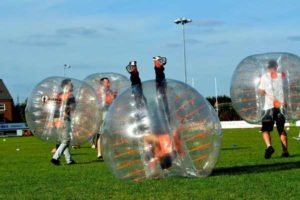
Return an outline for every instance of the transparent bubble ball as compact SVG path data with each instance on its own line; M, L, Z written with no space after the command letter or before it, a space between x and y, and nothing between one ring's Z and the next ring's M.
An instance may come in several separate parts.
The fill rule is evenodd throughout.
M104 121L102 140L103 153L104 159L115 176L121 179L129 179L134 181L138 181L150 178L161 178L171 176L176 176L197 177L208 176L212 171L218 159L220 151L222 134L220 122L215 111L208 101L203 97L194 89L188 85L178 81L172 80L167 80L165 89L159 89L155 81L151 80L142 83L142 87L133 86L120 95L114 102L110 108ZM137 90L141 91L142 95L136 95Z
M232 77L230 93L233 107L242 119L250 123L257 123L261 122L262 112L264 108L265 98L259 94L259 86L263 75L267 73L267 68L269 60L275 60L278 65L277 71L282 79L282 83L283 99L282 106L285 110L285 115L288 120L298 120L300 116L300 58L294 54L288 53L266 53L264 54L259 54L250 56L244 59L239 63L234 72Z
M99 123L102 124L103 122L103 118L112 102L126 89L130 86L130 82L128 78L123 75L116 73L110 72L108 73L95 73L88 76L84 79L84 81L93 87L96 92L98 96L100 108L99 113L100 111L100 119ZM103 91L104 89L102 85L101 87L101 81L104 77L108 79L110 83L109 92L105 92Z
M100 109L98 97L94 89L88 84L82 81L61 77L50 77L43 80L35 86L28 99L25 111L26 119L28 125L33 134L37 137L45 141L55 143L59 143L64 139L69 140L71 144L81 144L87 141L90 137L94 135L98 129L99 125L98 123L100 115L98 111ZM72 86L62 86L63 81L67 82L71 82Z

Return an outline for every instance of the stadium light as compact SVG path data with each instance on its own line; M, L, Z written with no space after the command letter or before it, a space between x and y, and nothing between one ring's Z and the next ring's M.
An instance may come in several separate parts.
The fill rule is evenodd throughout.
M215 105L217 116L219 116L219 110L218 95L217 80L216 76L215 78L215 99L216 97Z
M66 64L64 64L64 78L65 76L65 70L71 68L71 66Z
M66 77L66 69L70 69L71 67L71 65L64 64L64 77Z
M183 18L179 18L175 20L174 23L179 25L180 23L182 26L183 38L184 54L184 62L185 78L185 83L187 83L187 75L186 60L186 55L185 40L185 30L184 25L188 23L190 23L193 21L190 19Z

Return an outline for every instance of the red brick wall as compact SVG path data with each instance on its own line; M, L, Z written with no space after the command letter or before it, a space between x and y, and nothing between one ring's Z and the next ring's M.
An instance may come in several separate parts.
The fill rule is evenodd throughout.
M6 120L8 122L13 120L13 105L12 100L0 100L0 103L4 103L5 105L5 109L4 113L3 111L0 111L0 114L4 114L4 117ZM0 119L1 121L4 119Z

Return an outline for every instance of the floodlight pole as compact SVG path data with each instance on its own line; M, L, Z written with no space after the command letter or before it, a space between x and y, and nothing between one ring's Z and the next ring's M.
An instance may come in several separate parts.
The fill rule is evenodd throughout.
M185 29L184 25L193 21L190 19L182 18L178 18L180 19L176 19L174 22L174 23L179 24L183 25L182 26L183 38L183 42L184 58L184 63L185 79L185 83L187 83L187 74L186 59L186 52L185 37Z
M218 95L217 80L216 76L214 80L215 82L215 97L216 99L215 106L217 114L218 117L219 115L219 110Z
M64 78L65 76L65 70L71 68L71 66L66 64L64 64Z

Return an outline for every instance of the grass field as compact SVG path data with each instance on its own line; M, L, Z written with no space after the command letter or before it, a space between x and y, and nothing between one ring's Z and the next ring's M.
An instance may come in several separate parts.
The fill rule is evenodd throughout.
M275 152L270 160L265 160L263 156L265 147L258 129L232 129L223 131L223 143L220 157L217 165L211 176L204 178L190 178L174 177L161 180L148 180L137 183L128 181L122 181L115 178L106 167L105 163L96 160L96 152L87 145L72 151L74 159L79 163L71 166L64 165L64 158L60 159L63 164L59 166L53 166L50 162L52 145L41 141L33 137L18 137L0 138L0 199L300 199L300 142L291 138L298 134L298 128L291 128L288 134L289 140L289 149L291 156L287 158L281 158L281 146L276 132L272 133Z

